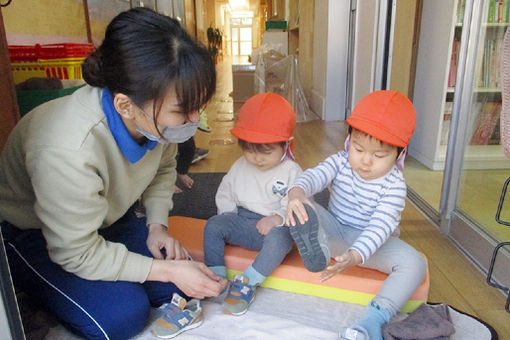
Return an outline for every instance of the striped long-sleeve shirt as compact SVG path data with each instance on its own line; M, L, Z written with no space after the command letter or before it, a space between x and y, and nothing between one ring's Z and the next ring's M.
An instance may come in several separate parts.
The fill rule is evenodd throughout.
M346 151L342 151L327 158L314 168L308 169L297 179L294 185L303 188L307 198L323 190L331 184L331 191L328 208L330 212L341 224L346 225L362 230L361 234L349 248L357 250L360 254L364 262L384 243L397 228L405 205L406 191L406 184L402 172L395 166L384 176L374 180L366 181L354 172L349 163Z

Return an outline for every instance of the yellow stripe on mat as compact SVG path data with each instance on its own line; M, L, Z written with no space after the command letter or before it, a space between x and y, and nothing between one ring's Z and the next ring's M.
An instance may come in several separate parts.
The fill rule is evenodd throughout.
M326 286L291 280L270 276L260 285L263 287L269 288L318 297L362 305L366 305L373 299L375 295L356 291L330 287ZM402 312L409 313L413 311L423 303L427 302L423 300L409 300L401 309ZM227 278L231 281L235 275L240 275L242 272L230 269L227 269Z

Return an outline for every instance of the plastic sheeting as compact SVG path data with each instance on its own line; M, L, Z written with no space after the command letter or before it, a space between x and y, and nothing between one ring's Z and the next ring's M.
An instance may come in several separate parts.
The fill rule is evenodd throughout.
M260 54L257 59L255 74L255 93L269 92L276 93L282 96L289 101L296 111L297 118L297 122L302 122L314 120L319 118L310 108L304 93L300 78L297 55L292 55L286 56L273 49L270 49Z

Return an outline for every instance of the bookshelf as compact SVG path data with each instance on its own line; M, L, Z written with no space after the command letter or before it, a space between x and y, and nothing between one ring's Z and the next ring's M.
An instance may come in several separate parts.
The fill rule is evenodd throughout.
M422 23L418 54L414 102L417 112L417 127L409 148L409 154L431 170L444 170L445 159L455 88L457 61L463 24L465 0L453 0L437 1L423 2ZM484 4L484 13L480 38L478 42L478 58L475 71L475 83L473 87L473 102L468 126L464 167L470 169L487 169L510 168L510 163L503 153L499 138L499 116L501 109L501 88L499 72L500 52L505 30L508 26L510 6L510 0L486 0Z

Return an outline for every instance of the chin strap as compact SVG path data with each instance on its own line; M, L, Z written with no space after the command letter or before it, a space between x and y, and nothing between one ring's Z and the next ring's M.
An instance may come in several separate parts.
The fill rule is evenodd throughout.
M407 149L407 145L401 152L396 161L396 165L399 170L402 171L403 171L404 167L404 164L407 153L408 147Z
M403 149L399 155L396 160L396 164L397 168L401 171L403 171L404 167L404 164L407 153L408 148L407 146L403 148ZM349 147L350 135L348 135L344 143L344 148L346 152L349 152Z
M286 143L285 150L281 160L282 161L286 158L288 158L292 160L293 161L295 161L295 156L294 158L293 151L295 142L294 141L294 137L291 137Z

